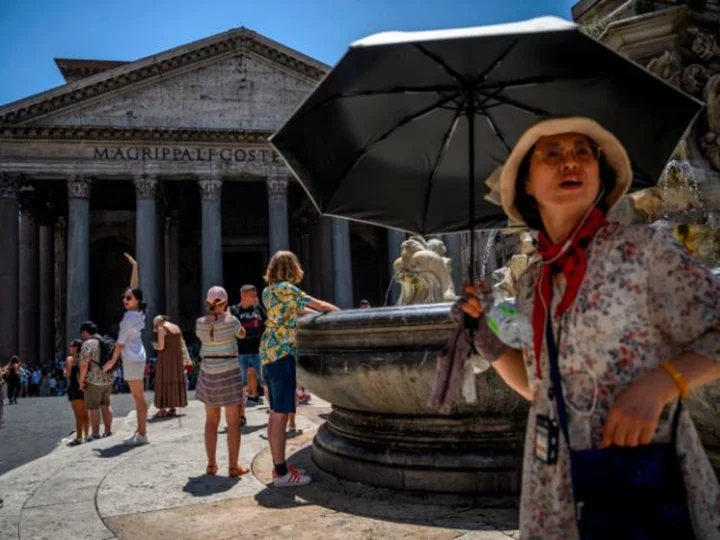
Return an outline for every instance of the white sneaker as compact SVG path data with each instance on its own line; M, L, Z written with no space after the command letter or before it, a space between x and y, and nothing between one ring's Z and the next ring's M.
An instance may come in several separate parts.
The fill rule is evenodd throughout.
M126 446L140 446L149 444L149 439L148 441L147 435L144 436L138 433L136 433L123 441Z
M278 476L273 470L273 487L298 487L307 485L312 482L312 478L304 472L294 468L289 468L288 473L283 476Z

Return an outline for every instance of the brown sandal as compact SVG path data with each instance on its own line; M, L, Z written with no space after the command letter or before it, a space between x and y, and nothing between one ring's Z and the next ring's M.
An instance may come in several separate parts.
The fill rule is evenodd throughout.
M241 466L237 466L239 467L230 467L228 472L228 476L231 478L236 478L240 476L244 475L250 472L249 469Z
M218 469L217 465L208 465L206 469L206 474L209 476L215 476L217 473Z

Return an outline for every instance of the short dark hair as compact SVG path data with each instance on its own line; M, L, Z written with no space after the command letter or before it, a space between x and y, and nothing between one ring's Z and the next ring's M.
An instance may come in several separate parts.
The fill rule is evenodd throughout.
M515 207L525 223L533 230L542 230L544 229L536 199L527 193L526 186L530 171L530 162L535 149L535 145L532 146L520 163L516 177L515 184ZM617 174L601 151L598 160L600 183L606 195L599 201L598 208L605 213L610 209L606 199L615 189L617 185Z
M74 339L70 342L70 346L74 348L78 351L82 348L83 342L81 339Z
M92 335L94 335L98 333L98 328L97 326L94 322L90 321L86 321L81 324L80 328L80 332L86 332Z
M240 294L242 295L243 293L250 292L255 292L258 290L257 289L254 285L250 284L244 284L240 289Z

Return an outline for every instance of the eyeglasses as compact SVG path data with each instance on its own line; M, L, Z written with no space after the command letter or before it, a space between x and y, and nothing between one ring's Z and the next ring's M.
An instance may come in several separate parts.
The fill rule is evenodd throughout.
M122 298L122 300L127 301L131 301L133 298L133 296L129 295L123 295Z
M561 145L553 145L536 151L534 154L540 161L547 165L554 166L562 165L571 155L577 163L588 164L598 160L601 152L599 147L586 143L576 143L573 148L565 148Z

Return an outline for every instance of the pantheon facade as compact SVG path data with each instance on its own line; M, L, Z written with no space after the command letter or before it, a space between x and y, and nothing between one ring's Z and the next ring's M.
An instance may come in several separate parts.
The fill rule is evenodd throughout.
M120 295L130 276L122 252L134 253L140 265L140 284L149 303L149 316L166 312L190 334L201 311L204 291L213 284L223 284L236 302L238 288L246 282L262 287L262 274L272 252L290 248L300 256L307 273L302 287L312 294L350 308L365 297L374 305L383 305L390 280L390 265L404 237L401 233L319 216L302 189L266 141L327 72L328 66L247 29L239 28L132 62L55 59L67 84L0 107L0 360L17 353L28 363L48 363L88 318L96 321L103 333L115 333L122 314Z

